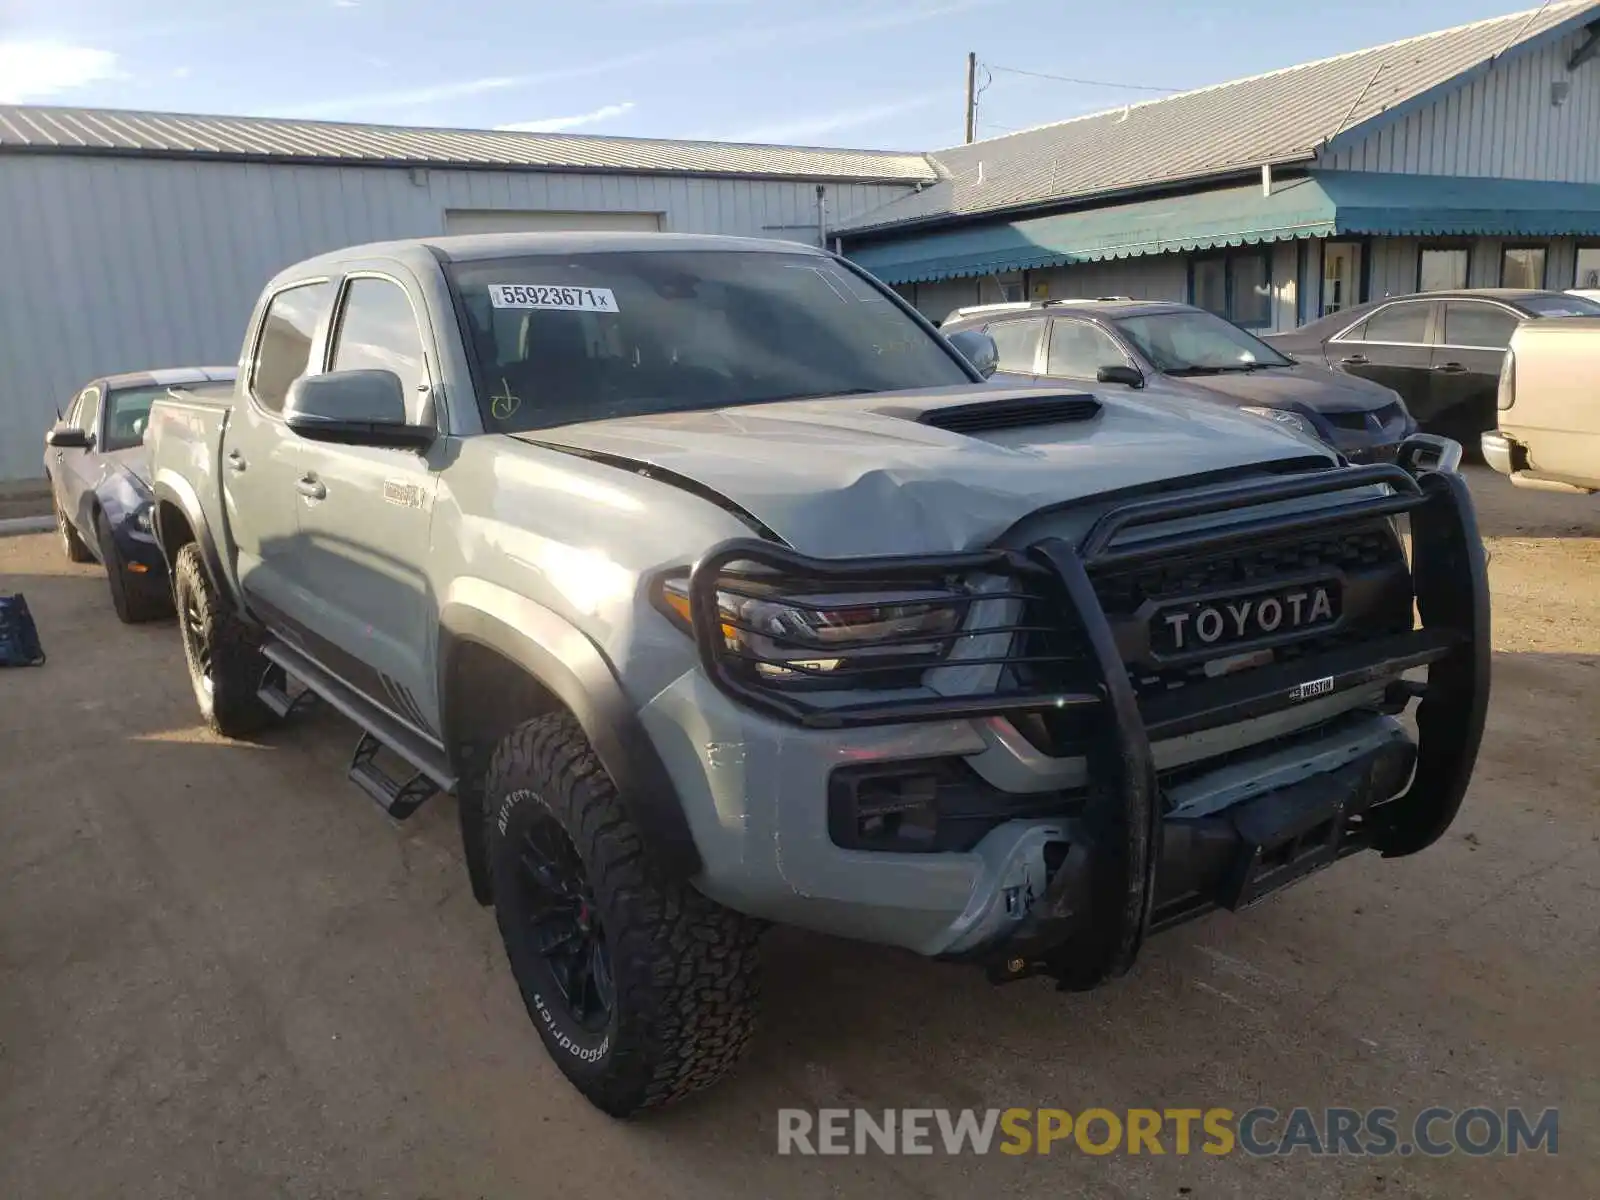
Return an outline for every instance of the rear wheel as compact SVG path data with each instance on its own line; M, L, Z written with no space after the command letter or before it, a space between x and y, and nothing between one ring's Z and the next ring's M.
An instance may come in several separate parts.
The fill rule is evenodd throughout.
M598 1108L618 1118L681 1098L718 1080L736 1064L752 1034L756 1002L758 923L713 902L687 885L661 878L637 829L575 720L563 712L534 719L515 730L497 748L487 773L483 795L491 884L498 923L512 969L530 1016L558 1069Z
M243 736L257 731L273 721L273 714L261 701L257 693L267 665L253 629L242 621L211 584L198 543L190 542L181 548L173 567L173 586L185 657L194 692L204 720L216 731L226 736Z
M129 624L149 621L172 615L173 609L170 595L144 582L132 582L126 561L117 547L108 519L103 513L97 515L96 531L101 560L105 568L114 608L120 621Z
M63 554L69 562L82 563L93 561L93 555L73 526L58 502L55 506L55 520Z

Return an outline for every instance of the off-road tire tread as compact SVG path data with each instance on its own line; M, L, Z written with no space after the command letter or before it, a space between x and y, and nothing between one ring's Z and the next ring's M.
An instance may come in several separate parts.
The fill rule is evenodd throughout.
M562 823L584 863L606 929L620 1020L603 1079L572 1078L598 1108L618 1117L678 1100L719 1080L734 1067L752 1038L758 998L758 942L762 924L707 899L687 884L664 878L577 722L564 711L535 718L514 730L496 747L486 774L485 811L490 839L503 796L524 788Z
M210 624L213 686L211 711L202 710L209 726L222 736L237 737L252 735L273 722L275 716L256 695L266 666L255 631L235 615L226 600L218 596L213 588L198 543L190 542L181 547L173 567L173 588L181 622L184 596L188 590L194 592L202 621ZM197 667L191 660L187 638L183 638L186 663L193 679Z

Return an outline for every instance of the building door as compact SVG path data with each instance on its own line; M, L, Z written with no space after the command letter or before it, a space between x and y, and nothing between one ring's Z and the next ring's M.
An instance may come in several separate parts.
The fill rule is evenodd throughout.
M1324 316L1345 310L1361 302L1360 291L1362 245L1358 242L1331 242L1324 244L1320 315Z

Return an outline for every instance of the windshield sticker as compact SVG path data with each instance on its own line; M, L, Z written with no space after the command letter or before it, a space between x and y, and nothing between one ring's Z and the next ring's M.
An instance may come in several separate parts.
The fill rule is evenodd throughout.
M512 284L490 284L487 289L493 307L499 309L569 310L615 313L619 311L612 289L605 288Z
M511 392L509 383L503 376L500 381L501 392L491 394L491 412L496 419L503 420L509 419L520 409L521 398Z

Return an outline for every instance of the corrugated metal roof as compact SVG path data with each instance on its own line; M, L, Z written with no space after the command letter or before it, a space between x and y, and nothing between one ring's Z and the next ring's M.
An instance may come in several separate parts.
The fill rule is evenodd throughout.
M916 183L936 180L939 173L924 155L913 153L486 130L468 130L45 106L0 105L0 151L53 152L311 161L366 164L607 171Z
M1600 234L1600 184L1312 170L1303 176L1280 182L1269 196L1258 186L1237 186L1010 221L990 221L936 229L861 245L850 252L851 259L888 283L918 282L1198 249L1351 234L1394 236L1490 235L1532 237Z
M839 225L840 230L861 230L913 221L983 213L1232 173L1270 163L1306 161L1320 145L1432 90L1492 58L1562 28L1575 28L1600 15L1596 0L1568 0L1544 8L1483 21L1382 46L953 148L932 155L950 178Z

